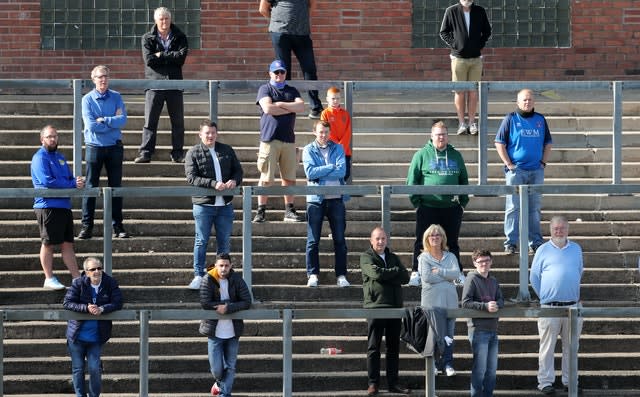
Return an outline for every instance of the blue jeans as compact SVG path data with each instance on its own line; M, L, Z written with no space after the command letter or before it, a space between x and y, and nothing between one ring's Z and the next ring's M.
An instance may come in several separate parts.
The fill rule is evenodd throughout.
M470 393L471 397L492 397L496 382L496 374L498 358L498 337L496 332L479 330L470 331L469 336L473 354L473 358Z
M206 266L206 255L208 242L211 234L212 226L215 226L216 233L217 253L230 253L230 238L233 226L234 212L233 204L222 206L216 206L193 204L193 215L195 222L194 259L194 273L196 276L205 274Z
M210 366L210 370L217 382L221 390L220 397L229 397L231 396L236 370L236 364L239 347L239 337L234 337L227 339L222 339L215 337L208 337L208 355Z
M122 182L123 147L121 141L116 145L103 147L87 145L85 149L86 175L86 188L98 187L100 178L101 171L104 165L107 175L109 187L120 187ZM82 224L93 228L96 203L96 197L83 197L82 214ZM123 197L113 197L112 204L112 221L114 226L122 226L123 216L122 212L123 204Z
M85 358L86 356L87 366L89 374L89 397L98 397L101 392L101 377L102 371L100 358L102 346L99 342L87 342L76 340L75 342L67 341L68 350L71 357L72 365L72 378L74 390L77 397L86 397L85 388Z
M347 249L345 237L346 219L346 212L343 200L339 199L326 199L321 203L307 203L307 233L306 256L306 267L308 276L312 274L319 275L320 271L319 256L319 245L323 221L325 217L328 219L334 246L335 268L335 272L336 276L342 276L346 275Z
M438 370L444 371L446 367L453 367L453 352L454 342L451 342L449 345L445 343L445 347L441 358L435 363ZM446 323L446 335L452 339L454 338L455 328L455 318L447 318Z
M299 63L303 73L304 80L317 80L317 68L316 66L312 38L308 35L295 35L270 32L270 34L276 58L282 60L285 64L287 68L287 80L292 79L291 74L291 52L293 51ZM322 111L322 104L319 98L317 89L308 91L311 109L317 111Z
M504 232L507 239L504 243L505 246L509 245L518 246L519 238L519 215L520 211L518 195L506 195ZM528 214L529 228L528 236L529 246L538 246L544 242L541 233L540 226L541 198L540 194L529 194L529 214ZM544 169L540 168L536 170L522 170L517 168L513 171L507 170L505 174L506 185L531 185L544 184Z

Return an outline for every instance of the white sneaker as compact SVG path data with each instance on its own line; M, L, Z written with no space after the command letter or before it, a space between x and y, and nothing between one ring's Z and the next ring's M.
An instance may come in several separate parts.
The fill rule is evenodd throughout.
M469 127L469 133L472 135L477 135L479 131L478 127L476 123L472 123Z
M313 274L309 276L307 283L307 287L317 287L318 285L318 279L317 275Z
M202 280L202 276L195 276L188 286L187 288L193 290L199 290Z
M421 280L420 276L418 272L412 272L408 285L413 286L420 287L421 285Z
M449 366L448 365L445 369L446 375L449 377L455 376L456 374L456 373L455 369Z
M346 278L345 276L339 276L337 280L337 285L342 288L351 286L350 285L350 284Z
M466 123L461 123L463 124L460 124L457 130L457 135L464 135L468 133L468 127Z
M59 282L59 281L56 277L52 277L52 278L45 279L43 286L44 289L57 290L61 290L66 288L63 284Z

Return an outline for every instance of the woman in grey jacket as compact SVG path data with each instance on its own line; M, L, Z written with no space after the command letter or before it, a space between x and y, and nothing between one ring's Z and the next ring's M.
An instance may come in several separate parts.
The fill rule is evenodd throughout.
M440 225L433 224L428 227L423 236L423 251L418 258L418 269L422 281L421 306L428 309L436 308L449 309L458 308L458 296L454 282L460 275L459 265L455 255L448 251L446 233ZM447 376L453 376L457 373L453 367L453 340L455 325L455 318L447 319L444 353L441 360L435 364L438 370L446 372Z

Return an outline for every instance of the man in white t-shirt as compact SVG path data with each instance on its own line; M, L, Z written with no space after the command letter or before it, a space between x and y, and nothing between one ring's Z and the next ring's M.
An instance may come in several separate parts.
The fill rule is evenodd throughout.
M201 141L189 150L185 159L185 174L188 183L194 186L214 189L220 191L232 189L241 184L243 176L241 164L231 146L217 142L218 133L217 124L206 118L200 125L199 137ZM205 274L207 245L211 234L212 227L215 227L217 248L216 254L231 253L231 235L234 217L234 209L232 203L233 195L213 196L192 196L193 210L193 215L195 222L194 257L194 277L188 288L196 291L200 288L201 280Z
M208 337L208 355L210 366L210 370L216 380L211 389L211 394L215 396L231 396L236 370L236 363L239 346L239 338L242 334L244 326L242 319L224 319L206 319L201 321L199 329L200 333ZM252 300L250 291L240 274L234 272L228 253L218 254L215 264L207 269L207 274L203 277L200 289L200 302L203 309L208 310L214 310L220 315L229 314L250 308Z

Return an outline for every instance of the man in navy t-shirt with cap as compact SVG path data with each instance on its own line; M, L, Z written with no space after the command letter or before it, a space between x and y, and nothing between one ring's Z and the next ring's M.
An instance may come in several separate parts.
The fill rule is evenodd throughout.
M291 186L296 184L296 168L299 162L297 155L295 143L295 128L296 114L304 111L304 102L298 90L286 83L287 72L286 65L280 60L275 60L270 64L269 71L270 81L259 88L256 101L261 113L260 124L260 145L258 154L257 167L261 174L258 186L268 186L273 185L276 167L280 168L281 186ZM294 205L294 195L284 195L285 209L284 221L293 222L305 222L304 216L297 214ZM258 210L252 222L261 223L266 222L266 214L267 196L258 196Z

